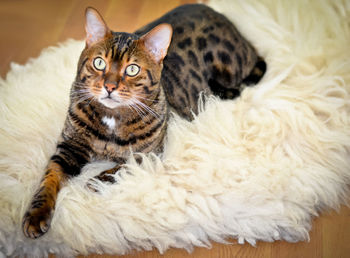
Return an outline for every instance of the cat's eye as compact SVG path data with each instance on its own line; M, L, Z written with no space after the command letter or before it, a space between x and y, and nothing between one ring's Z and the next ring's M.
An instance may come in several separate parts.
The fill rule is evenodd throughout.
M93 64L95 68L96 69L101 71L105 69L106 65L106 62L100 57L98 57L94 59Z
M125 71L126 75L131 76L129 77L133 77L135 76L139 73L140 69L140 67L134 64L132 64L128 66L127 67Z

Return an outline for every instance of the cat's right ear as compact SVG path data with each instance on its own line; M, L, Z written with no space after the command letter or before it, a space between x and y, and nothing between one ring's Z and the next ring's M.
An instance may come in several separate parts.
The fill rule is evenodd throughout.
M151 55L154 59L155 61L160 62L163 60L167 53L171 40L173 31L171 25L169 24L164 23L156 26L150 31L146 34L141 37L141 39L146 49Z
M86 20L85 26L86 34L86 43L88 47L104 39L109 35L111 34L111 31L107 26L101 15L99 14L97 10L89 6L86 10L85 14Z

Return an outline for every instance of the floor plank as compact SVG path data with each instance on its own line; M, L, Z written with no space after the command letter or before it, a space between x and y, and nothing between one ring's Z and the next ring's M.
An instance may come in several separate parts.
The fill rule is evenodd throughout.
M337 257L342 258L346 258L350 257L350 208L342 206L339 213L335 212L335 211L323 214L323 216L319 219L322 223L322 227L323 239L321 249L322 247L323 257L328 258Z

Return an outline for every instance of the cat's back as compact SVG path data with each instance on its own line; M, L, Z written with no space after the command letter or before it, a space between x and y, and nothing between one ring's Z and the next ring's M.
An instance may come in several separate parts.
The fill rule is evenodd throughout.
M203 4L185 4L187 5L182 5L170 11L161 17L138 30L135 33L139 35L143 35L154 27L162 23L167 23L172 25L174 32L172 40L178 40L180 35L189 35L194 32L197 32L202 29L204 33L209 32L215 29L215 27L220 27L220 29L230 25L230 23L226 17L215 11L209 7ZM213 25L211 28L210 25L207 29L203 27L208 24Z
M163 84L170 106L183 116L189 118L192 116L191 111L197 113L198 99L200 92L211 93L221 95L225 98L232 98L239 95L241 81L251 73L257 61L258 57L253 47L240 34L233 24L223 15L203 4L188 4L176 8L154 21L134 33L142 35L161 23L167 23L171 25L173 29L172 41L169 47L167 56L164 60L164 67L162 75Z
M135 32L138 35L142 35L149 31L156 26L162 23L167 23L171 25L173 29L172 41L168 51L168 53L175 51L179 52L182 50L187 50L189 49L202 51L207 50L212 46L218 47L218 42L223 41L227 46L229 51L233 50L235 44L240 43L241 40L238 32L234 26L226 17L203 4L187 4L178 7L167 13L158 19L148 24ZM230 44L227 41L232 40Z

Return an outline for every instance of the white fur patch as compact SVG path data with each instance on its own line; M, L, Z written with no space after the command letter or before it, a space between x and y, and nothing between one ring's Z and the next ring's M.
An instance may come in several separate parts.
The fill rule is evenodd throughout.
M70 86L75 77L76 65L85 42L72 41L43 51L40 56L23 66L14 64L4 80L0 81L0 255L44 257L49 251L69 258L78 252L84 254L101 252L123 254L132 250L158 248L161 253L171 247L191 249L195 245L210 245L209 240L222 241L226 237L237 237L240 243L247 242L255 244L257 240L268 241L280 240L299 241L308 239L312 218L318 214L319 208L336 208L348 197L350 180L350 49L349 6L346 1L278 1L228 1L209 2L233 20L237 27L267 61L267 73L259 85L245 89L241 97L233 101L210 100L195 121L189 122L176 117L169 122L167 142L163 161L156 157L146 157L142 165L132 164L118 174L118 185L99 184L99 193L92 193L85 188L88 178L114 165L109 163L94 163L87 166L81 175L71 180L59 193L51 227L45 236L36 240L26 239L21 230L22 217L44 172L48 159L52 155L66 117Z
M110 130L113 130L115 128L116 122L114 117L106 117L106 116L102 118L102 122L108 126Z

